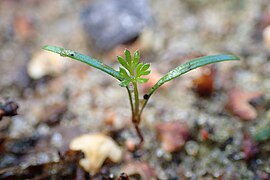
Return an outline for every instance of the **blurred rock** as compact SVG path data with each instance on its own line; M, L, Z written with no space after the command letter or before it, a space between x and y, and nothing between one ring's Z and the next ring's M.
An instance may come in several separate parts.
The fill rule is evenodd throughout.
M62 61L64 58L54 53L43 51L41 51L34 55L30 61L27 69L29 76L34 79L39 79L45 76L54 76L59 74L63 71L65 67L65 63Z
M257 116L257 114L256 109L249 103L257 99L261 99L263 95L261 92L247 92L243 91L238 88L234 88L236 89L232 89L229 93L228 101L226 107L231 113L243 120L249 121L250 120L254 120Z
M124 0L94 0L96 1L91 1L89 5L85 8L81 14L81 20L84 26L85 30L87 34L94 42L96 47L101 50L110 50L117 46L117 45L124 44L133 40L140 35L144 27L150 24L152 21L150 10L147 0L129 0L128 3Z
M136 144L135 144L134 140L130 139L127 139L125 142L125 146L128 151L133 152L134 152L136 148Z
M54 126L60 123L61 120L67 109L67 105L64 103L58 103L54 104L48 107L44 107L46 108L44 109L46 113L43 114L42 121L43 121L49 125L50 126Z
M123 171L117 179L118 180L130 180L129 176L125 173Z
M0 120L1 120L3 116L13 116L17 115L17 111L19 107L17 103L13 101L6 101L3 105L0 101Z
M83 170L79 171L81 169L78 165L78 161L83 157L83 153L79 151L73 151L69 150L62 155L58 158L53 157L56 155L46 152L38 153L32 153L22 158L25 163L22 165L17 164L11 167L2 169L0 171L0 179L84 179L87 177ZM47 161L43 162L38 159L44 159L45 156Z
M215 70L214 66L206 66L201 68L200 69L200 74L197 78L193 80L193 86L194 90L199 96L206 97L210 96L213 93L214 89L215 71Z
M84 152L85 156L85 158L80 160L80 165L88 172L92 174L94 174L99 170L106 159L109 158L111 161L116 163L121 161L122 159L122 149L115 143L113 139L108 136L101 134L84 134L72 140L70 144L70 149L75 150L80 150Z
M242 143L242 149L245 155L245 159L248 160L256 156L259 152L258 146L257 145L252 139L249 135L245 134L244 135L244 139Z
M201 128L199 132L200 136L200 139L203 141L207 141L209 138L209 133L205 128Z
M269 139L270 139L270 124L266 124L268 125L264 127L262 127L259 129L257 131L254 136L254 138L257 142L261 142L266 141Z
M264 42L268 49L270 49L270 25L266 27L263 31L263 38Z
M165 151L171 153L171 152L175 152L179 150L181 150L189 136L189 129L186 123L182 122L174 121L176 122L170 122L158 123L156 126L156 130L159 137L161 139L162 147Z
M33 23L28 17L24 16L19 16L15 18L14 23L14 27L16 36L21 40L31 40L33 37L34 30Z
M200 146L199 145L197 142L190 140L192 141L188 141L185 146L185 149L188 155L195 156L198 154Z
M155 170L151 167L145 162L129 162L128 164L124 165L123 169L122 167L122 172L125 172L129 177L130 175L130 179L133 179L133 175L135 179L139 179L148 180L157 179Z
M13 140L5 142L6 150L8 152L10 152L16 154L24 154L29 153L31 149L33 149L37 142L38 142L39 138L39 136L38 135L34 135L30 137L20 138L22 139Z

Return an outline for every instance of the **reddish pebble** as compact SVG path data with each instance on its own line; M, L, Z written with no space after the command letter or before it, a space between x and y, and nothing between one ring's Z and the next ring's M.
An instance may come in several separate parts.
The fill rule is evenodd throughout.
M257 117L257 113L255 108L250 104L250 102L263 97L262 93L258 92L247 92L243 91L238 88L237 88L230 90L228 97L228 101L226 107L228 110L230 112L241 119L242 120L248 121L253 120Z
M200 136L203 141L204 141L208 140L209 136L209 135L208 131L203 128L200 130Z
M178 122L174 121L176 122L170 122L160 123L156 125L156 127L157 133L161 141L161 143L162 149L163 149L167 152L172 153L170 152L175 152L181 149L184 145L189 136L189 129L186 123L182 122Z
M259 151L257 145L251 138L249 135L245 134L244 137L243 143L242 145L242 149L245 155L245 159L248 160L254 157L258 154Z
M193 84L195 92L200 96L204 97L208 97L209 96L213 93L214 89L214 84L215 70L214 66L205 66L200 69L201 71L201 73L199 77L193 80Z
M144 162L137 161L133 161L124 165L122 172L125 172L128 176L133 177L131 176L138 177L134 179L137 179L149 180L152 179L157 179L155 169L151 167L148 163Z
M130 139L127 139L125 142L125 147L126 147L128 151L133 152L135 151L136 145L137 144L133 143L135 142Z

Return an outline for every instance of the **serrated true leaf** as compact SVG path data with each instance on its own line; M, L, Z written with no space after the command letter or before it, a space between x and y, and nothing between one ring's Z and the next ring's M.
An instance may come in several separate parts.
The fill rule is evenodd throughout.
M118 62L124 67L128 70L129 70L129 67L127 63L124 59L123 57L119 56L117 56Z
M137 81L142 84L143 83L145 83L149 80L146 78L137 78Z
M124 79L129 79L129 76L125 69L124 69L121 67L119 67L120 71L120 74L126 78Z
M139 63L136 67L136 77L139 77L139 73L141 69L141 68L143 65L143 63Z
M43 46L43 49L49 51L56 53L60 55L68 57L84 63L95 68L100 70L108 74L121 81L125 78L117 71L105 64L96 59L93 58L82 54L74 51L64 49L64 48L53 46L45 45L47 46Z
M149 70L141 72L140 73L139 75L141 76L145 76L150 74L152 72Z
M182 75L194 69L205 65L223 61L238 60L239 60L239 57L232 55L226 55L220 54L222 55L218 55L206 56L194 59L181 65L174 69L169 72L164 76L152 87L148 93L149 96L151 96L155 90L165 83Z
M136 65L139 63L140 58L140 54L138 50L136 50L134 54L133 64Z
M118 84L122 87L127 87L129 84L131 80L129 79L127 79L122 81Z
M141 67L141 71L146 71L150 66L150 64L143 64L142 69Z
M126 60L129 65L131 65L132 58L131 55L130 51L127 49L126 48L124 52Z

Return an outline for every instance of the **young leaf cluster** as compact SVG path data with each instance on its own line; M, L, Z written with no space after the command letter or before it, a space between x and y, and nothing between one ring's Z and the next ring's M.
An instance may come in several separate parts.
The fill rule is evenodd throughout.
M149 70L150 64L139 62L140 60L140 55L139 51L135 51L135 52L132 58L130 51L126 49L124 52L125 56L125 58L124 58L120 56L117 57L118 60L121 65L119 68L120 76L121 74L124 78L125 79L120 82L120 86L125 87L126 87L131 83L137 83L135 82L144 83L148 81L148 79L141 76L144 76L149 75L151 71Z
M140 122L142 113L149 99L154 92L161 86L165 83L170 81L190 71L199 67L214 63L225 61L239 60L238 56L223 54L200 57L187 62L173 69L161 78L158 81L155 85L151 87L147 94L145 94L141 105L140 101L139 94L137 83L144 83L149 80L143 76L149 75L151 71L149 70L150 64L140 62L140 54L136 50L132 58L131 52L126 49L124 53L125 58L118 56L117 58L120 64L119 71L116 70L100 61L96 59L77 52L54 46L44 46L43 49L59 54L64 57L68 57L86 64L102 71L106 73L119 80L122 87L126 87L129 97L131 107L132 117L132 121L137 133L140 138L140 142L139 146L141 146L143 142L143 137L138 126ZM133 86L133 91L130 90L129 85L131 82ZM260 134L258 135L260 139Z

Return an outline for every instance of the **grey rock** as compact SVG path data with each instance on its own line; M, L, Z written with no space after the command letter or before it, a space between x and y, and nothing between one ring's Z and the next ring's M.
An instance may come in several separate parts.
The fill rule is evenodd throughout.
M152 22L152 18L149 5L147 0L95 0L90 3L81 13L81 20L83 24L87 34L94 43L97 48L101 50L109 50L120 44L126 43L135 38L140 34L144 27L149 26Z

